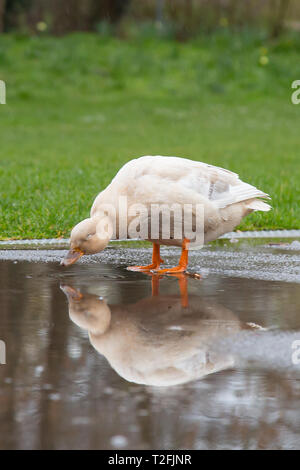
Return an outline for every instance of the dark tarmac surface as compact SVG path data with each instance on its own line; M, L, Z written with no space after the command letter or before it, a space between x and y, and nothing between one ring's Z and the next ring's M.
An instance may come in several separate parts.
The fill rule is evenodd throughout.
M66 252L55 250L18 250L0 251L0 341L0 359L7 364L0 364L0 449L300 449L300 243L296 241L283 245L251 247L243 242L218 248L206 248L198 252L191 252L189 271L202 273L202 280L181 276L154 276L126 271L126 266L132 264L148 264L152 251L145 248L109 248L99 255L84 258L71 268L61 268L58 262ZM163 249L162 254L168 265L176 265L179 250Z

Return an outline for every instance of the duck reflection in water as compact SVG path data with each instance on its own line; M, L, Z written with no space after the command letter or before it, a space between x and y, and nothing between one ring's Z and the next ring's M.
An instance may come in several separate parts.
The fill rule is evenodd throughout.
M68 298L70 319L81 328L88 331L91 345L107 359L113 369L122 377L128 381L151 386L172 386L195 380L215 372L232 367L234 363L233 357L225 351L214 351L215 344L224 338L250 328L247 324L240 321L230 310L206 298L194 295L188 296L187 288L188 278L183 274L176 275L179 285L180 295L159 295L160 276L152 274L152 296L142 299L133 304L109 306L103 298L92 294L84 294L72 287L65 285L60 286Z

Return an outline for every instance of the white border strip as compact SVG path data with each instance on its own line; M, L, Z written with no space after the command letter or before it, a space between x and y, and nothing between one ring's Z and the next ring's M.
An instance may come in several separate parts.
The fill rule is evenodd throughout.
M254 238L300 238L300 230L263 230L261 231L255 231L235 232L231 232L224 235L219 238L224 239L229 239L234 238L238 239L249 238L249 239Z

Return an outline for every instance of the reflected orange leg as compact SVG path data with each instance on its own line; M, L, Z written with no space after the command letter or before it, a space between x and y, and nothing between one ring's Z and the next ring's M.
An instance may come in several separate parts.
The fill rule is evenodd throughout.
M183 273L174 273L173 276L177 278L179 286L180 291L181 303L182 307L188 307L188 280L187 276ZM151 274L152 278L152 296L159 296L159 283L162 276L154 274Z
M181 298L181 303L182 307L188 307L188 290L187 285L188 287L188 282L187 277L183 274L179 274L178 277L179 286L180 290Z
M152 264L145 266L131 266L127 267L127 270L134 271L139 271L141 272L148 271L159 268L160 264L164 262L160 257L160 245L155 243L153 243L153 245Z
M184 239L182 245L182 251L178 266L177 266L173 268L168 268L160 270L161 269L155 269L155 273L161 274L170 273L170 274L175 273L182 273L186 271L188 263L188 253L189 241L188 239Z
M153 274L151 274L152 278L151 280L152 288L152 296L158 296L159 294L159 284L161 277L161 276Z

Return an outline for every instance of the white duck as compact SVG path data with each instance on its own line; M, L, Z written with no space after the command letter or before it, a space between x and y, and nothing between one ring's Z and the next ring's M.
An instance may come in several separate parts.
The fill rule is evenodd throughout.
M185 236L184 229L179 237L176 229L183 227L182 213L173 212L169 225L170 232L168 237L160 218L158 233L154 237L152 230L154 223L151 217L154 205L167 205L171 207L174 203L182 209L188 207L188 213L192 218L192 231L203 232L203 242L207 243L234 229L246 215L256 210L269 211L271 206L260 199L269 199L268 195L255 187L240 180L236 173L204 163L177 157L153 156L144 156L128 162L122 167L109 185L96 198L91 209L91 216L75 226L71 232L70 251L62 263L66 266L75 263L82 255L98 253L104 249L112 238L116 239L125 238L131 238L132 228L146 227L146 231L135 232L135 237L151 241L153 245L152 263L147 266L132 266L127 269L142 271L154 271L160 273L185 272L188 262L188 250L191 239ZM160 244L182 246L182 252L178 267L166 269L159 269L161 263ZM199 206L203 208L203 217L201 227L196 222L196 210ZM139 215L137 224L137 211Z

